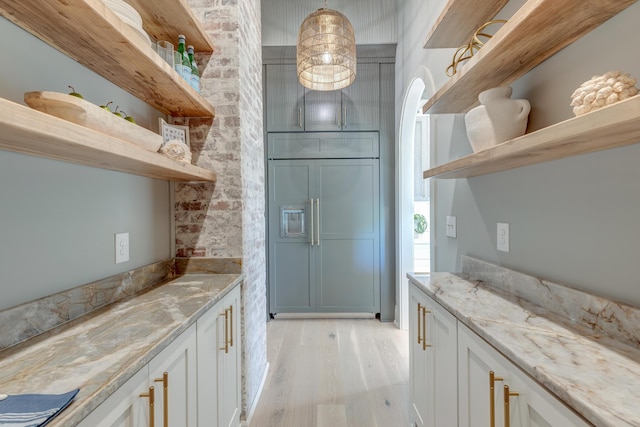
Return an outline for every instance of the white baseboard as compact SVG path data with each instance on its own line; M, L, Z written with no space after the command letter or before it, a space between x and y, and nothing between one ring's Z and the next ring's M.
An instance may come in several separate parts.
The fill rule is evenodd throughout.
M274 316L275 320L282 319L315 319L313 318L322 319L370 319L375 318L375 313L279 313Z
M251 420L256 408L259 401L265 385L268 376L270 365L268 361L260 384L257 392L254 398L250 408L247 409L247 415L245 420L241 422L241 427L249 427Z

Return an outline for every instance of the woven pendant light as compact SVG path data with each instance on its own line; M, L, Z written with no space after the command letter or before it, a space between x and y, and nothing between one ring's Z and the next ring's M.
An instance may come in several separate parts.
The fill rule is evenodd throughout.
M350 21L341 13L327 8L325 0L325 7L314 12L307 16L301 25L298 36L297 45L297 71L300 84L309 89L320 91L328 91L341 89L348 86L355 80L356 72L356 47L354 31Z

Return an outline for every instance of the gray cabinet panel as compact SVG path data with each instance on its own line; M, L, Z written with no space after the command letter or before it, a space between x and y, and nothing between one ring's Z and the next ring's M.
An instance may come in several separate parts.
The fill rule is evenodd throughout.
M351 85L340 91L321 91L305 90L305 131L334 131L338 130L357 131L378 130L380 115L380 77L379 64L358 64L356 79Z
M267 155L269 159L317 158L377 158L379 154L379 132L354 132L350 133L336 132L315 132L313 133L268 133L267 138Z
M266 108L267 131L272 132L285 132L298 131L300 132L304 130L304 87L298 83L296 65L294 64L275 64L266 67Z
M269 269L270 313L295 312L367 312L376 313L380 311L379 178L379 161L375 159L333 159L311 160L269 160ZM284 236L282 232L282 208L302 209L304 213L305 236ZM313 210L310 202L314 200Z

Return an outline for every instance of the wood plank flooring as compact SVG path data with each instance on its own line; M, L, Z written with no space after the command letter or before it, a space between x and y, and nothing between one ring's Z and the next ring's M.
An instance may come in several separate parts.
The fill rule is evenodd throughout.
M251 420L250 427L409 427L409 359L408 332L397 329L392 323L383 323L373 319L296 319L292 320L274 320L267 324L268 356L270 369L262 395Z

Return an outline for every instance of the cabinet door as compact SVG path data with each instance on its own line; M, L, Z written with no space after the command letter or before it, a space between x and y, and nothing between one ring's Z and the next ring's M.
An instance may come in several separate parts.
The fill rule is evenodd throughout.
M194 324L149 362L149 383L155 386L156 393L155 410L155 426L171 427L176 426L197 427L197 387L196 354L196 332Z
M315 294L312 290L312 277L314 273L311 258L312 254L311 237L311 188L314 163L308 160L271 160L268 170L269 224L269 313L290 312L312 312L315 308ZM288 216L296 211L300 212L297 219L301 228L298 230L294 229L295 216Z
M296 65L294 64L277 64L266 66L266 103L267 131L272 132L280 132L303 131L305 118L304 111L304 87L298 83Z
M220 320L220 304L217 304L197 320L196 326L197 332L197 364L198 380L197 384L198 392L197 408L198 414L198 425L205 427L214 427L218 425L218 368L217 364L218 354L220 350L218 340L218 332Z
M78 427L146 427L150 425L150 410L148 378L148 366L141 369L131 378L78 424ZM154 400L158 395L154 386Z
M510 392L518 393L517 395L510 397L509 414L511 427L586 427L591 425L576 414L567 406L525 373L515 366L512 365L510 379Z
M458 327L458 370L459 427L491 427L504 425L503 410L504 385L510 383L508 362L473 332L459 322ZM492 390L490 382L490 372L494 372L496 379Z
M435 427L446 426L458 426L457 387L457 376L458 372L457 359L457 319L429 297L423 303L426 314L423 326L427 349L427 398L429 411L427 426Z
M197 321L198 406L198 425L208 427L239 426L240 404L240 348L241 340L239 327L240 299L240 288L236 287Z
M239 426L241 400L240 391L240 346L241 340L239 331L240 301L239 288L237 287L221 301L222 306L220 308L222 316L218 317L218 323L219 355L217 363L218 373L218 426L223 427L235 427Z
M356 80L349 86L342 90L342 130L347 131L378 130L380 119L380 77L379 64L358 64Z
M377 159L335 159L335 160L317 160L317 201L320 205L316 209L316 232L319 225L319 245L315 246L316 276L315 274L317 312L365 312L376 313L380 311L379 222L379 167Z
M342 117L341 90L329 91L317 91L305 89L305 131L338 131L342 129Z
M409 328L410 350L410 385L411 415L416 427L422 427L428 425L429 417L429 411L433 408L429 408L428 397L427 354L426 347L423 343L426 333L424 326L423 315L426 302L427 296L410 285L410 290L409 294L410 298Z

